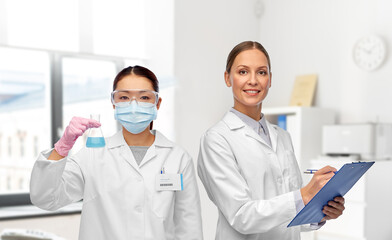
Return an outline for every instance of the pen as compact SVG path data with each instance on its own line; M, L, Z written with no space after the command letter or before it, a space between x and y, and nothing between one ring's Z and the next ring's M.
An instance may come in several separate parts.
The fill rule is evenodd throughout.
M306 174L313 174L317 172L319 170L315 169L307 169L307 170L303 172ZM328 173L330 172L325 172ZM336 173L335 171L334 173Z

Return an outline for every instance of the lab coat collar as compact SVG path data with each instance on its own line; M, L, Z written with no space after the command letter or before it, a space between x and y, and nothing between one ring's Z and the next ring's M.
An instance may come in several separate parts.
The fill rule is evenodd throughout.
M244 128L246 125L240 118L233 113L234 112L228 111L230 112L227 112L223 119L223 120L229 128L231 130L235 130L240 128Z
M139 168L140 168L155 157L157 154L156 149L157 147L170 148L174 146L173 142L172 142L169 140L162 134L158 131L154 130L150 131L155 135L155 140L154 142L149 149L148 149L146 154L139 166Z
M222 120L226 123L230 130L234 130L242 128L244 128L245 134L246 135L253 138L258 141L260 142L269 148L271 148L268 143L266 143L264 139L263 139L252 129L248 126L237 116L233 113L234 112L228 111ZM272 148L276 153L277 141L277 131L272 124L270 124L266 119L266 122L270 136Z
M123 130L119 131L114 135L106 140L107 141L107 145L109 149L114 148L121 146L128 146L123 136L123 132L122 131ZM155 140L152 146L155 145L155 146L164 147L173 147L174 145L174 143L169 140L162 134L159 131L155 130L150 131L155 135Z
M123 136L123 132L121 131L118 132L110 138L107 139L107 145L109 149L120 148L120 154L140 175L140 168L157 155L156 151L156 147L173 147L174 143L169 140L162 134L159 131L153 130L151 132L155 135L155 139L154 143L150 146L145 155L140 165L137 164L131 151Z
M120 131L119 131L114 135L106 140L109 151L110 150L116 151L116 148L118 148L119 153L122 158L131 165L134 170L140 175L141 175L140 169L130 149L123 136L123 134L122 130Z
M114 135L111 137L107 139L106 138L107 145L109 149L115 148L123 145L127 145L123 136L122 130L120 131L119 131Z
M265 119L266 123L269 133L270 139L272 147L275 153L277 150L277 143L278 141L277 126L270 123L268 123L270 122L266 120Z
M165 137L163 134L156 130L155 130L150 131L155 135L155 140L153 144L154 145L160 147L174 147L174 143Z

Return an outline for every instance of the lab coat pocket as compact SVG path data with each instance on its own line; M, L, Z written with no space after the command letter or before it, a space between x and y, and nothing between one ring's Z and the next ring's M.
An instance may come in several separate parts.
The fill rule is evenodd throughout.
M165 219L169 217L174 211L175 191L158 191L154 190L153 195L153 211L159 218L163 218Z
M292 191L298 190L301 186L302 185L301 174L299 168L294 152L290 151L291 150L286 150L285 154L286 160L286 167L287 165L286 173L289 183L289 190Z

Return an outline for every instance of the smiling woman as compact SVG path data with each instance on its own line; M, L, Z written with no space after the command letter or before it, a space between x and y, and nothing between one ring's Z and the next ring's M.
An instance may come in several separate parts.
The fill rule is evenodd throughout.
M333 175L334 168L328 166L317 172L308 185L302 188L301 174L296 160L290 135L284 130L268 122L262 113L262 104L271 86L271 68L268 54L260 43L248 41L238 44L228 56L225 78L226 85L232 88L234 103L234 107L226 114L222 120L208 130L201 138L200 149L198 160L198 172L209 196L219 210L219 217L216 234L216 240L261 239L281 239L285 240L300 239L300 228L287 228L288 223ZM335 198L333 202L324 207L325 218L321 222L302 227L311 230L320 228L326 220L336 218L341 215L344 208L344 198Z
M225 81L227 86L232 88L234 99L234 108L241 112L250 114L255 119L260 119L262 103L268 93L268 91L271 86L271 80L272 74L270 71L269 55L262 54L262 47L241 51L238 55L228 56L235 58L234 61L228 60L232 63L227 68L225 75ZM257 105L257 108L253 108L254 112L252 113L248 112L249 108L245 107L251 105ZM239 46L240 49L242 46Z

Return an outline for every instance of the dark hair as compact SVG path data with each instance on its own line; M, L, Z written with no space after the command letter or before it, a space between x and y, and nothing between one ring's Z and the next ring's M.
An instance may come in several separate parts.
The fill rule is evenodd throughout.
M153 88L155 92L159 92L159 82L157 78L153 72L146 68L138 65L134 65L136 66L130 66L120 71L115 78L113 84L113 91L115 90L119 81L125 77L129 75L134 75L147 78L151 81Z
M231 51L228 56L226 66L226 70L229 74L231 69L231 68L237 55L244 51L252 49L257 49L264 53L267 59L268 63L269 70L271 73L271 67L269 55L265 48L258 42L254 41L244 41L235 46Z

